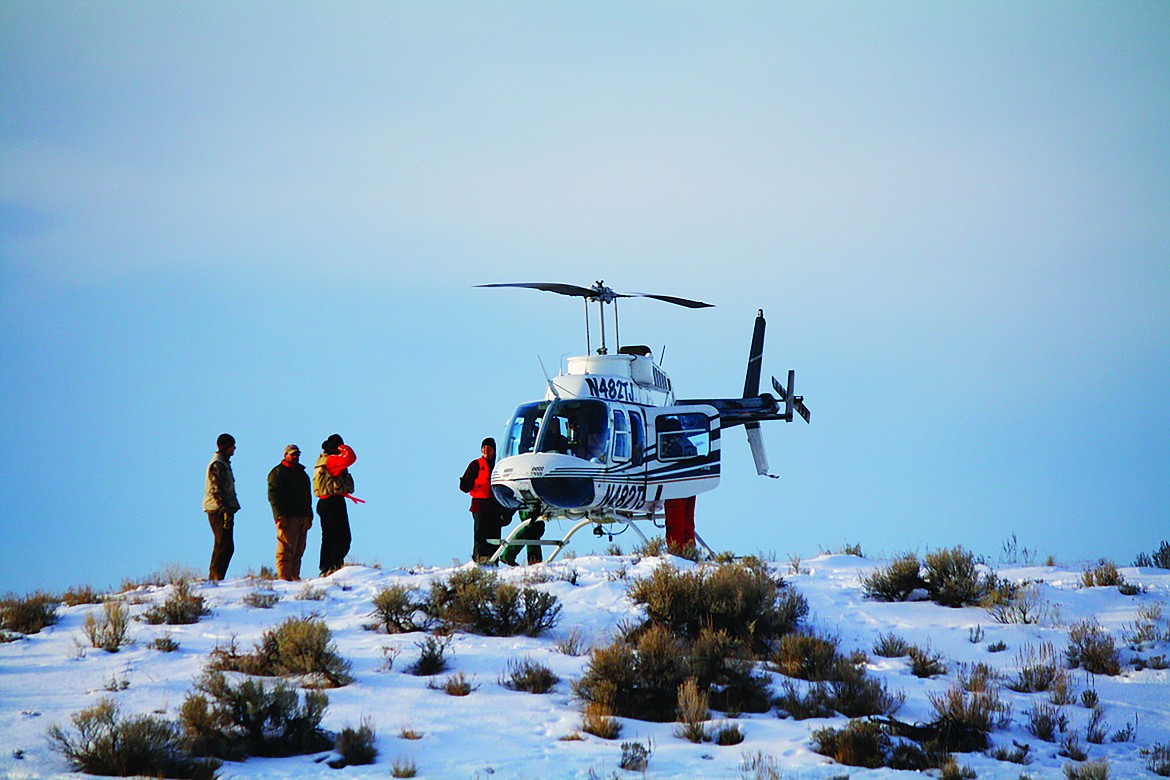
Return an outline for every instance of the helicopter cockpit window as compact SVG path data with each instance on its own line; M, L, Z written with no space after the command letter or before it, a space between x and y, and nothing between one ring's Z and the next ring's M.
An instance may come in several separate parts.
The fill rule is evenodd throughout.
M706 415L700 413L663 414L657 418L658 446L659 458L663 460L673 460L707 456L710 452L710 439L709 420Z
M610 436L609 411L605 403L597 400L566 400L553 402L549 407L541 424L543 432L537 443L537 451L562 453L601 463L606 462Z
M630 459L630 434L626 414L623 410L615 409L613 412L613 420L614 440L613 455L615 460L620 461L626 461Z
M503 458L533 451L539 434L541 422L549 403L545 401L523 404L517 408L508 426L503 447L501 451Z

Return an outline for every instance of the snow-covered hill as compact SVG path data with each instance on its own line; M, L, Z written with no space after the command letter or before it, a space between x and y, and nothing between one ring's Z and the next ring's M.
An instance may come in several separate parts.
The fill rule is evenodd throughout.
M82 630L86 615L103 611L97 604L60 608L60 622L26 638L0 645L0 777L35 778L67 775L70 768L45 737L51 724L69 727L71 715L110 696L126 714L158 713L174 718L213 649L234 640L242 650L250 650L263 633L291 616L320 615L331 628L339 653L351 662L356 682L331 691L323 725L332 731L373 721L379 757L372 765L333 770L318 755L224 763L222 778L389 777L392 763L414 763L420 778L534 778L638 776L619 768L622 742L640 741L651 749L646 777L740 778L757 776L744 768L744 756L754 757L790 778L911 776L891 769L866 770L838 765L811 750L810 732L827 725L843 726L845 718L795 720L770 713L741 715L737 721L746 739L739 745L694 744L674 735L676 725L623 719L621 737L611 742L584 733L579 741L560 739L581 730L581 705L570 688L588 664L588 656L563 653L566 638L575 635L594 645L608 643L620 624L641 621L642 611L625 596L628 582L667 562L684 569L697 565L674 557L592 556L498 572L506 581L527 582L556 596L564 608L558 625L545 636L493 638L456 632L449 650L450 673L463 673L475 687L469 696L454 697L405 670L418 656L422 633L388 635L368 629L373 596L393 583L424 589L456 569L383 569L349 566L327 578L297 583L265 582L243 578L195 586L213 612L196 624L173 626L131 622L132 643L113 654L91 647ZM1170 669L1135 669L1134 659L1169 657L1166 617L1153 620L1163 639L1136 652L1125 644L1142 615L1170 614L1170 570L1126 568L1121 573L1145 591L1127 597L1115 587L1081 587L1082 566L999 566L997 575L1015 581L1035 581L1049 617L1039 625L996 624L981 607L948 608L926 601L887 603L865 599L860 577L889 562L826 554L806 561L769 564L808 599L810 628L840 637L842 650L869 653L868 671L906 698L896 717L910 722L933 719L929 695L945 692L964 665L982 661L1011 678L1021 649L1051 641L1059 657L1068 643L1069 626L1094 618L1117 642L1125 666L1115 678L1073 671L1077 701L1062 708L1090 759L1107 759L1112 777L1152 776L1140 749L1170 744ZM1068 758L1058 755L1060 744L1040 741L1026 729L1028 710L1048 695L1016 693L1004 686L1000 696L1013 706L1010 727L992 732L994 746L1029 743L1032 762L1024 767L979 753L956 756L981 778L1062 777ZM883 658L871 652L877 638L893 633L940 656L949 672L924 680L912 675L907 658ZM509 664L528 657L551 668L562 680L546 695L517 692L501 684ZM1080 704L1080 690L1095 688L1109 736L1099 745L1084 741L1091 711ZM166 600L171 586L143 586L125 594L135 616ZM271 609L247 605L258 588L280 596ZM151 642L167 635L180 645L176 652L160 652ZM1112 741L1115 735L1132 727L1132 741ZM403 739L404 729L418 733L420 740ZM784 678L771 671L775 691Z

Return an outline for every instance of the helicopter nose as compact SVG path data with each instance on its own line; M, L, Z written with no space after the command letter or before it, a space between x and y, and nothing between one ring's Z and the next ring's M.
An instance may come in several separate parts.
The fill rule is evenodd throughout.
M546 503L556 508L563 509L575 509L590 505L594 501L595 492L593 479L589 477L544 477L532 479L532 486L537 495Z

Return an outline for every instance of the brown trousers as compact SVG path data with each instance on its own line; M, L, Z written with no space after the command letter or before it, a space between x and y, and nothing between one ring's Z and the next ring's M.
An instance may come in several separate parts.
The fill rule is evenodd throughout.
M214 544L209 569L209 580L219 581L225 578L229 564L234 552L234 515L221 509L207 512L214 539Z
M305 550L308 531L313 523L310 517L286 517L276 521L277 542L276 549L276 566L278 578L285 581L299 580L302 556Z

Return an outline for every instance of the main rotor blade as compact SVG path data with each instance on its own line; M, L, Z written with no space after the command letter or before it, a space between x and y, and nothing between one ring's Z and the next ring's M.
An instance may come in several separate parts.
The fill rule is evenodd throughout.
M569 284L540 282L530 283L500 283L476 285L476 287L487 288L509 287L534 289L552 292L564 295L591 298L596 296L597 292L592 289Z
M699 308L712 307L713 305L699 301L673 296L642 293L617 293L610 289L599 284L591 288L561 283L539 282L527 283L499 283L474 285L483 288L492 288L505 287L535 289L570 296L582 297L591 300L596 300L600 299L604 302L610 302L613 298L622 297L646 297L690 308Z
M656 294L640 293L631 293L621 295L621 297L646 297L690 308L702 308L713 307L713 304L672 296Z

